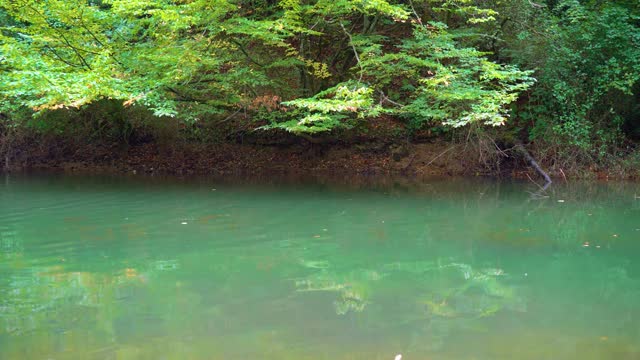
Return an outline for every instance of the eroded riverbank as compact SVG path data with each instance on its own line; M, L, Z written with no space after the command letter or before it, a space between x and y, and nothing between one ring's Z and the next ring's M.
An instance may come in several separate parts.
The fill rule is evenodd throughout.
M358 143L315 144L302 141L290 144L277 144L273 145L233 143L199 144L181 142L168 144L153 142L130 145L118 144L90 144L29 139L5 148L0 157L4 159L2 169L6 172L19 172L31 170L51 170L72 173L119 173L179 175L272 174L298 174L401 175L424 177L493 176L538 179L534 171L518 153L512 150L488 152L479 150L474 144L445 142L436 140L419 143L393 143L381 141L369 141ZM595 166L562 168L562 164L550 162L543 158L541 163L556 180L561 181L579 178L618 179L635 179L640 173L640 165L631 160L624 164L604 168Z

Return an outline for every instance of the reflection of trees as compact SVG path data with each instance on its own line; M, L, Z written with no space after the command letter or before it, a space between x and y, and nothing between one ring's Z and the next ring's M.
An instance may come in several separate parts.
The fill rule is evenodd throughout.
M477 270L466 264L456 263L441 266L440 271L451 272L455 274L445 274L446 278L451 278L451 284L444 288L434 288L426 295L423 301L427 306L427 311L430 316L479 318L493 315L502 310L519 311L526 311L526 303L523 297L518 292L516 288L506 282L507 276L502 269L494 268L487 268Z
M324 291L335 292L339 294L334 303L336 314L343 315L350 311L359 312L364 311L367 304L373 282L378 282L384 276L376 271L366 270L354 270L345 272L333 271L329 269L323 269L304 278L295 281L297 291L305 292L312 291Z
M90 350L116 348L122 359L152 354L163 357L162 351L153 352L147 340L138 337L147 333L164 350L181 341L173 335L200 340L200 349L211 350L210 339L201 340L202 334L243 344L260 337L265 349L276 344L286 350L290 339L310 322L323 333L352 325L352 330L394 336L396 329L400 334L394 341L406 341L410 348L436 352L465 330L482 339L479 331L507 318L529 323L543 323L539 329L557 329L556 319L567 319L567 327L594 328L636 334L640 293L639 268L629 258L638 248L631 239L638 226L628 212L637 211L637 201L626 197L628 188L564 189L559 185L550 190L550 199L527 203L527 193L510 194L508 187L463 193L457 188L442 192L427 186L417 198L372 193L350 201L341 198L311 200L303 206L288 208L289 203L303 204L305 193L264 200L250 195L252 206L223 217L211 215L180 228L181 243L168 238L139 237L137 233L115 232L112 239L95 240L78 231L52 235L74 239L58 249L55 256L39 250L37 236L48 234L7 227L0 228L0 341L11 340L0 351L0 357L21 358L10 350L36 346L35 355L49 354L55 347L53 337L78 345L78 357ZM280 217L270 226L250 227L268 217ZM156 217L150 216L139 224L150 230ZM240 224L237 229L227 226L232 219ZM97 228L94 235L103 235L103 228ZM22 346L13 339L24 339ZM299 215L313 213L315 217Z
M69 316L72 320L78 316L70 315L77 310L83 313L92 312L96 319L101 318L106 319L113 310L113 306L118 302L118 297L127 287L145 281L143 275L133 268L127 268L114 274L82 272L66 272L61 265L31 267L26 271L17 271L9 275L2 301L2 309L0 316L4 323L2 327L5 332L13 334L24 334L38 329L42 330L43 325L50 324L56 330L65 331L55 326L67 322Z
M425 318L430 317L455 318L460 317L481 317L490 316L504 309L526 311L526 303L513 287L505 283L506 274L500 269L482 269L476 270L467 264L452 262L444 263L424 261L408 261L384 264L377 269L367 269L353 270L350 266L343 272L331 267L328 263L321 269L295 281L297 290L302 292L317 291L334 292L338 294L335 304L336 314L343 315L350 311L359 312L364 311L366 304L370 302L372 297L396 296L399 301L417 302L426 305ZM409 281L414 285L409 292L384 294L385 289L393 289L393 283L403 276L405 281Z
M5 322L4 328L6 332L14 334L25 334L41 328L43 324L51 324L53 330L64 331L64 328L55 328L66 321L65 317L72 313L77 309L81 308L85 311L91 309L96 310L100 309L99 305L106 304L113 300L113 294L109 291L100 291L104 289L111 289L109 282L114 281L105 276L87 273L64 273L59 266L32 268L29 274L21 274L12 276L9 286L10 290L3 300L4 311L1 316ZM79 315L71 315L72 322Z

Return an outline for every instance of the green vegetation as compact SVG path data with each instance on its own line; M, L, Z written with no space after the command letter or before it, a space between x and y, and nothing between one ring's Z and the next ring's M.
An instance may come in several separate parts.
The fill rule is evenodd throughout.
M128 143L133 133L161 120L187 130L189 139L209 141L231 128L279 133L278 129L307 137L323 132L325 137L340 138L340 128L364 133L382 119L392 119L398 126L382 136L395 137L400 132L410 138L419 131L449 136L463 127L487 133L504 149L522 141L529 144L546 165L560 168L616 164L630 169L637 165L636 142L640 136L640 6L637 1L549 0L539 2L510 0L487 3L479 0L335 1L119 0L58 1L17 0L0 2L0 132L5 135L17 127L34 131L87 137L103 139L107 128L108 139Z
M599 162L622 156L631 148L630 140L638 140L640 125L640 109L637 104L640 93L640 5L634 1L557 1L551 6L510 15L503 20L504 26L501 30L508 44L504 51L523 67L536 69L537 86L532 89L520 108L518 115L531 140L544 144L548 151L556 151L565 160L587 163Z

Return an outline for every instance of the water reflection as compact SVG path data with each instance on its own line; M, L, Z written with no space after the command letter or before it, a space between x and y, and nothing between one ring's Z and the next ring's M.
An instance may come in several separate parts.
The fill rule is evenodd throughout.
M404 179L354 184L326 181L306 183L275 182L265 187L247 183L237 186L205 179L173 181L44 177L9 178L0 189L0 359L46 358L136 359L140 358L391 359L400 352L404 359L541 359L639 358L638 303L640 299L640 267L635 260L639 225L638 184L581 184L552 187L545 199L530 199L531 184L459 181L411 182Z

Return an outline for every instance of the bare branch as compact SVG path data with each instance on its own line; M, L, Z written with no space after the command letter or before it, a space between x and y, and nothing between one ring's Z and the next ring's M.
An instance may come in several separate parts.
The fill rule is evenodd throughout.
M359 55L355 46L353 42L351 34L347 31L342 22L340 22L340 25L344 32L347 36L349 40L350 46L351 46L360 69L360 74L358 82L361 82L363 77L364 71L364 69L361 63Z
M419 25L423 25L421 18L417 13L417 11L416 11L412 0L409 0L409 3L412 11L416 19L416 20Z
M528 2L532 7L537 8L543 8L547 6L543 4L541 4L535 3L530 0L528 0Z
M396 106L400 107L404 107L405 105L398 103L390 99L384 92L380 91L379 91L381 98L380 104L381 103L384 101L388 102Z

